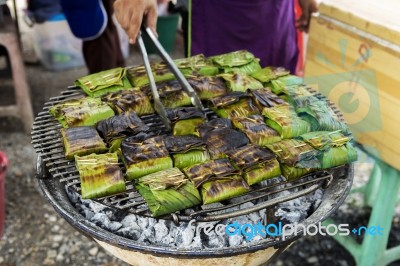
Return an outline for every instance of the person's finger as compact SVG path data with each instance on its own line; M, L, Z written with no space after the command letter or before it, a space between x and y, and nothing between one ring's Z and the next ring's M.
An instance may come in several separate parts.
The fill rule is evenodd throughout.
M136 43L136 39L139 33L141 24L142 24L142 18L141 12L139 15L134 12L131 17L130 20L130 25L127 31L127 33L130 39L130 43L132 44Z
M156 29L157 19L157 10L155 5L151 5L147 11L146 22L146 26L150 28L156 36L158 36L157 33Z

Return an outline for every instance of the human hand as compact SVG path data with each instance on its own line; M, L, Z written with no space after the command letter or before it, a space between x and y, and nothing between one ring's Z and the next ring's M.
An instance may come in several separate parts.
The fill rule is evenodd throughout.
M145 23L146 27L148 27L157 35L156 31L157 13L157 0L116 0L114 3L114 13L116 18L128 35L130 39L130 43L134 44L139 33L142 24L142 20L145 19Z
M300 8L302 9L302 13L300 17L296 22L296 27L300 30L306 32L308 32L310 20L311 18L311 14L315 12L318 12L318 5L316 1L314 0L298 0Z

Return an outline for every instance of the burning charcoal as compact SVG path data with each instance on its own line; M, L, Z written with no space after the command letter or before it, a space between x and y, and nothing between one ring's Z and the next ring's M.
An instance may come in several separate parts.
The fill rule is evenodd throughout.
M126 216L121 222L123 226L124 227L128 227L133 225L131 224L136 224L137 226L136 220L137 222L137 218L136 215L132 214L130 214Z
M255 235L250 241L251 242L258 242L264 240L265 238L259 235Z
M244 239L243 235L239 234L236 234L232 236L227 236L229 245L230 247L234 247L238 246L242 243Z
M109 217L106 214L102 213L97 213L92 217L91 221L96 223L96 225L107 228L109 227L110 221Z
M221 248L225 246L226 240L224 236L218 236L213 229L207 236L208 241L206 241L204 245L208 248Z
M155 232L154 227L149 227L151 228L146 228L142 233L139 239L137 240L143 242L147 241L151 243L156 243L155 234Z
M126 227L126 228L119 229L116 233L124 237L126 237L135 240L135 241L138 240L141 234L140 235L140 231L133 229L135 228L130 227Z
M90 210L86 208L83 209L83 210L85 214L86 219L91 220L92 218L95 214L95 213Z
M138 217L137 221L139 226L142 230L145 230L148 226L149 222L149 218L145 217Z
M162 242L163 238L167 236L169 231L168 232L168 228L165 223L165 220L160 220L160 222L154 225L155 234L155 238L157 242Z
M193 241L189 246L188 248L193 249L202 249L203 247L203 246L202 242L201 237L200 235L196 235L193 239Z
M108 227L106 228L108 229L113 232L114 232L121 228L122 226L122 224L118 222L113 221L111 222L110 222Z
M98 213L105 209L106 207L106 206L101 204L94 201L93 201L89 200L91 201L87 201L85 202L89 202L89 208L95 212L93 213Z
M255 212L251 213L248 215L249 217L252 222L252 224L256 224L262 220L262 219L258 212Z
M187 226L186 228L181 228L181 230L179 230L176 236L176 242L178 247L186 247L192 243L195 233L195 228Z

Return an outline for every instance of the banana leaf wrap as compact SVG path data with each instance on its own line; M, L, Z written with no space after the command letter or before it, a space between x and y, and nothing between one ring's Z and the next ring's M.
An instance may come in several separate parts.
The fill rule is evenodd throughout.
M276 95L272 93L272 91L268 88L263 88L261 89L249 90L247 91L250 96L259 109L259 110L263 110L263 108L268 107L273 107L279 105L286 105L287 103Z
M136 87L143 87L149 85L149 81L144 65L140 65L142 66L133 67L128 69L127 71L127 75L132 85ZM176 79L175 78L175 77L166 64L162 63L151 63L151 67L153 75L154 78L156 83L164 81L168 81ZM185 74L191 74L191 70L189 73L185 73L185 71L181 71Z
M251 115L260 114L258 109L247 94L243 92L233 92L226 95L220 96L210 100L213 105L212 110L220 117L225 118L242 117L246 117Z
M217 180L223 177L227 176L236 175L240 172L236 169L234 167L228 159L216 159L184 168L183 171L189 178L193 183L196 188L199 188L203 184L210 181Z
M224 67L223 70L224 73L240 73L249 74L249 75L260 70L261 70L261 66L259 62L260 60L257 58L254 59L247 64L241 66L231 67Z
M180 70L184 73L197 73L204 76L211 76L215 75L219 73L219 70L217 66L215 66L211 60L206 58L203 54L200 54L187 58L178 59L174 60L175 63Z
M264 87L263 84L254 78L246 74L242 73L223 73L225 74L220 74L216 76L224 79L226 84L228 88L231 92L239 91L240 92L244 92L248 89L260 89Z
M198 191L194 186L178 168L171 168L147 175L138 179L135 185L135 187L145 200L153 217L157 217L168 214L198 205L202 203L201 197Z
M227 128L228 129L233 129L231 120L224 118L216 118L202 124L197 127L197 131L199 136L204 136L209 133L217 129L223 129Z
M216 97L221 96L226 94L228 90L224 81L222 78L209 76L210 77L204 76L200 76L190 75L192 76L188 76L188 81L189 83L193 88L194 89L201 100L210 100Z
M280 135L282 139L287 139L299 136L310 131L311 131L311 126L307 121L303 120L297 115L292 106L286 105L279 105L269 108L264 108L262 112L263 116L267 118L266 124L277 131Z
M116 68L100 72L83 77L75 81L75 85L81 87L84 92L88 95L92 97L99 97L105 94L118 91L122 89L127 89L133 87L126 76L126 72L125 68L120 68Z
M312 147L312 146L303 141L295 139L286 139L266 146L278 156L278 161L287 165L302 168L310 168L317 169L322 167L317 157L320 152Z
M141 91L137 89L129 89L125 90L119 91L115 93L108 94L102 97L102 101L108 103L113 110L118 114L121 114L127 112L134 112L139 116L151 114L156 113L147 95Z
M210 160L210 156L203 141L198 137L191 135L185 135L183 136L169 136L165 137L164 142L166 147L173 159L174 163L174 167L181 169L192 165Z
M280 77L274 80L271 80L272 90L272 92L276 94L277 95L283 94L285 91L285 87L296 85L300 85L303 84L303 79L300 77L293 75L288 75L286 76Z
M141 132L145 132L149 130L149 127L133 112L128 112L123 114L118 115L99 122L96 127L105 141L109 144L110 150L112 152L116 151L120 146L122 140L128 136Z
M247 183L243 179L240 175L232 175L230 176L226 176L214 181L207 182L202 185L200 189L203 201L203 204L209 204L222 201L227 200L233 197L239 196L249 191L250 189Z
M205 114L200 110L194 107L181 107L183 108L167 109L167 115L171 122L172 126L173 135L196 135L196 127L203 123L206 119Z
M118 164L118 158L117 153L108 153L104 154L93 154L85 156L75 156L76 166L80 176L82 198L89 199L103 197L121 193L126 191L126 185L120 168Z
M235 127L245 134L252 144L255 144L261 146L265 146L272 143L277 142L281 140L281 138L277 131L269 127L265 124L264 119L261 115L253 115L248 117L236 117L232 119L232 121Z
M271 81L272 80L291 74L289 73L291 72L282 67L265 67L251 74L251 76L263 83L267 83Z
M230 159L235 167L242 170L242 176L246 181L249 186L267 179L276 177L281 174L279 163L276 158L276 155L271 151L252 144L250 144L234 150L228 151L227 154Z
M233 67L237 67L245 65L255 60L255 56L251 53L245 50L238 50L240 51L236 51L215 56L209 57L215 64L221 68Z
M310 124L313 131L333 131L340 130L344 133L348 133L348 128L346 124L340 121L332 109L328 106L327 102L320 100L313 96L303 96L301 97L296 97L294 100L296 111L299 116Z
M329 168L337 166L356 161L358 156L357 151L353 145L352 146L351 138L346 136L339 132L333 132L320 131L316 132L312 132L302 135L301 139L316 149L321 151L318 157L319 160L323 169Z
M173 167L173 163L165 146L162 136L158 136L147 138L145 133L135 135L127 138L121 143L121 148L123 159L126 169L127 179L131 180L156 172Z
M64 147L65 155L66 159L73 160L75 155L80 155L78 156L87 155L93 153L102 153L108 150L95 128L88 126L81 126L83 127L65 128L60 129L61 134Z
M99 98L94 98L84 97L86 98L75 99L63 102L50 107L49 113L57 119L61 124L64 128L80 126L92 126L100 121L108 118L114 116L114 112L107 104L102 102Z
M161 82L157 83L157 88L159 93L160 99L162 103L165 108L174 108L186 106L191 106L192 104L191 100L188 94L184 90L181 85L176 79L171 81ZM153 98L150 86L147 86L142 88L142 89L148 96L151 100Z
M281 168L281 172L282 174L286 179L288 181L292 181L297 179L314 171L316 169L308 168L303 168L291 166L290 166L286 164L282 163L280 164Z

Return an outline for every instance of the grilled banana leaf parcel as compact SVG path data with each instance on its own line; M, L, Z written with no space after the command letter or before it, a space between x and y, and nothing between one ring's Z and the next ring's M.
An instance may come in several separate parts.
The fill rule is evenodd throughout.
M193 88L194 89L201 100L210 100L216 97L221 96L226 94L228 90L223 79L218 77L208 76L200 76L190 75L192 76L188 76L188 81L189 83Z
M129 90L124 90L113 93L108 94L102 97L102 101L108 103L111 107L117 114L121 114L127 112L134 112L139 116L151 114L156 113L147 95L141 91L137 89L127 89Z
M299 116L310 124L313 131L333 131L340 130L344 133L348 133L348 129L345 123L341 122L334 112L332 110L325 101L320 100L313 96L302 96L294 98L294 102L296 110Z
M261 89L249 90L247 91L248 93L251 97L253 101L259 109L259 110L263 110L263 108L269 107L273 107L279 105L285 105L288 103L286 102L276 95L272 93L272 91L268 88L263 88Z
M198 191L194 186L178 168L171 168L147 175L139 178L135 184L135 187L145 200L147 203L153 217L157 217L175 212L201 204L201 197Z
M105 154L93 154L85 156L75 156L76 165L80 176L82 198L87 199L97 198L112 195L126 191L126 188L123 176L120 168L118 164L118 158L117 153L107 153Z
M267 179L276 177L280 176L281 172L279 162L278 162L274 153L267 149L262 148L256 145L250 144L234 150L232 150L227 152L228 157L230 158L236 168L241 169L243 174L242 174L248 185L252 185L260 182Z
M279 105L269 108L263 108L263 114L267 119L266 124L277 131L280 135L282 139L287 139L299 136L310 131L311 129L310 124L306 121L305 121L298 117L292 106L287 105Z
M245 65L250 63L255 60L255 56L251 53L247 51L243 50L239 50L241 51L236 51L224 54L209 57L213 62L221 68L232 67L237 67Z
M136 87L143 87L149 85L149 81L144 65L140 65L142 66L133 67L128 69L127 71L127 75L132 85ZM158 82L167 81L175 79L174 75L173 74L169 69L167 65L163 63L151 63L151 67L154 79L156 83Z
M266 125L262 116L258 115L254 115L247 117L237 117L232 119L234 126L241 131L246 134L251 143L261 146L265 146L272 143L277 142L281 140L281 138L277 131L271 128Z
M220 77L224 79L227 86L230 91L235 92L235 91L244 92L248 89L259 89L264 87L263 84L254 78L246 74L242 73L225 73L223 74L219 74L218 77Z
M192 105L191 99L187 93L183 89L180 83L176 79L171 81L161 82L157 83L157 88L159 93L160 99L162 103L165 108L174 108L179 107L188 106ZM150 100L153 98L151 90L149 86L147 86L141 89L149 96Z
M303 84L303 79L300 77L292 75L286 75L288 76L284 76L271 81L272 88L272 92L276 94L277 95L283 94L285 90L285 87L296 85L299 85Z
M209 133L215 130L219 129L223 129L227 128L228 129L233 129L231 120L224 118L216 118L204 123L197 127L197 131L199 136L204 136Z
M204 76L211 76L215 75L219 73L219 70L217 66L215 66L211 60L206 58L203 54L200 54L187 58L178 59L174 60L175 63L180 70L184 73L197 73Z
M114 116L114 112L107 104L102 102L99 98L94 98L84 97L86 98L75 99L60 103L50 107L49 112L52 115L59 121L64 128L80 126L92 126L100 121L108 118Z
M182 136L169 136L165 137L164 142L166 147L173 159L174 163L174 167L181 169L192 165L210 160L210 156L203 141L198 137L191 135L184 135Z
M205 114L200 110L194 107L185 107L183 108L167 109L167 115L171 122L172 126L173 135L187 135L196 134L196 127L203 123L206 119Z
M226 95L220 96L215 98L211 100L212 106L213 104L212 110L220 117L225 118L242 117L246 117L252 115L259 114L259 110L252 101L251 97L249 97L246 93L242 92L233 92Z
M121 149L126 170L127 178L131 180L156 172L173 167L173 163L165 146L162 135L148 138L146 133L142 133L126 138L121 145Z
M106 141L110 148L110 151L113 152L117 150L120 146L123 139L130 135L136 134L140 132L145 132L149 130L149 127L133 112L128 112L100 121L97 125L97 129L100 133L104 140Z
M64 146L65 154L66 159L71 160L73 159L75 155L80 155L78 156L87 155L93 153L102 153L108 150L95 128L87 126L80 127L68 128L63 128L60 130Z
M318 157L320 161L322 168L324 169L346 164L357 160L357 151L351 142L351 138L343 135L342 133L338 132L317 131L304 134L301 137L302 140L309 144L317 150L321 151Z
M316 169L320 169L321 165L318 159L319 150L318 151L308 144L300 140L294 139L286 139L279 142L268 145L267 146L270 150L276 154L281 165L282 174L289 180L295 179Z
M291 74L289 73L291 72L282 67L266 67L262 69L261 69L256 72L255 72L250 75L263 83L267 83L271 81L272 80Z
M89 75L81 78L75 81L75 85L81 87L83 91L87 94L92 97L99 97L105 94L118 91L122 89L127 89L133 87L126 76L126 72L125 68L115 68L112 69Z

